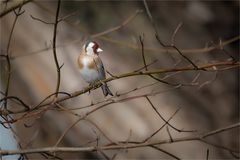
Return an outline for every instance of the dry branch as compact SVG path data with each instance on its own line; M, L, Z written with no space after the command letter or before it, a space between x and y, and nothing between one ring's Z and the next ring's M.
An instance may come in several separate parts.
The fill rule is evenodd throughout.
M118 26L114 27L102 32L91 35L91 38L96 38L107 34L113 32L122 28L125 26L135 18L138 14L142 13L142 10L136 10L134 14L130 16Z
M18 0L16 2L15 0L13 4L13 1L10 6L4 10L3 9L0 13L0 18L4 16L12 11L13 11L18 8L29 2L33 1L31 0L20 0L22 1ZM5 2L0 2L3 3ZM7 1L6 3L8 3Z
M7 45L6 54L1 57L5 57L7 62L7 82L4 96L7 97L8 97L9 89L10 87L10 83L12 75L12 70L11 59L11 55L9 51L11 43L14 30L19 16L20 16L26 11L21 11L22 5L24 4L21 4L16 12L14 9L14 11L15 17L13 23L10 33ZM7 98L4 102L4 107L6 110L7 106Z
M178 132L196 132L192 130L182 130L175 127L169 123L169 120L165 120L165 118L163 118L163 117L153 104L149 98L150 97L146 96L145 97L153 109L164 122L173 129L177 131Z
M169 139L161 140L157 140L153 142L143 142L145 143L139 142L128 142L125 144L126 142L121 142L121 145L115 145L117 144L111 145L111 144L103 146L99 146L81 147L52 147L40 148L33 149L13 150L0 150L0 155L6 155L23 154L27 154L48 152L52 153L57 152L91 152L101 150L101 151L106 150L110 150L129 149L143 147L151 146L154 145L171 144L180 142L197 141L195 140L200 141L209 136L212 136L219 133L240 127L240 123L237 123L221 128L202 134L204 135L185 136L187 137L176 138L172 141ZM238 151L237 151L233 151L231 152L238 153Z
M160 69L144 71L132 72L122 74L112 77L106 79L101 82L98 82L91 86L85 88L80 91L77 91L66 96L61 97L56 99L56 103L62 102L67 100L78 96L88 92L93 89L95 89L99 87L102 83L103 81L104 83L109 82L118 79L135 76L141 76L153 74L169 73L173 72L177 72L181 71L184 72L188 71L192 71L197 70L192 66L188 66L184 67L178 68ZM228 67L230 66L235 68L240 66L240 62L226 61L221 61L223 62L207 63L209 64L199 65L198 68L200 70L205 69L210 72L211 71L220 71L225 69L223 68L216 69L218 68L216 67ZM12 114L23 113L26 111L32 111L45 106L52 105L52 102L47 102L40 105L35 105L39 107L35 108L35 107L30 108L30 110L23 109L16 111L13 112L9 111L1 111L0 109L0 115L7 114ZM214 67L214 69L210 69L213 67Z
M57 78L56 93L58 93L54 96L57 98L58 97L59 87L60 89L61 74L60 69L61 71L61 66L59 64L56 51L56 42L57 30L58 22L59 22L58 20L60 8L61 2L61 0L58 0L58 3L56 13L54 26L53 41L53 50L54 60L56 65L57 73Z

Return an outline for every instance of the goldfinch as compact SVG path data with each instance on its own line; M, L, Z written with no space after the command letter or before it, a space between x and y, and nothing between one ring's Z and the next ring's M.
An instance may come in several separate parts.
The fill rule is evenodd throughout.
M99 53L103 51L96 42L92 41L94 42L89 41L91 42L87 42L82 48L82 50L78 58L78 63L81 75L84 80L91 85L98 81L100 81L106 78L105 70L101 59L99 56ZM103 92L104 96L110 95L113 96L112 92L111 92L106 83L103 83L101 87Z

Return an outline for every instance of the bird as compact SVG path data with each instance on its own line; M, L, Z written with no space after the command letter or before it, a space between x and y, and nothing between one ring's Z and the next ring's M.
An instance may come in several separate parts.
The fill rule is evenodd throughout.
M80 73L82 77L85 81L91 85L97 82L105 79L106 77L104 66L102 61L100 57L99 58L99 53L103 51L99 46L99 45L97 42L93 41L89 41L85 44L84 44L78 58L78 64L80 71ZM104 95L105 97L109 95L113 96L112 92L111 92L106 83L102 83L101 87Z

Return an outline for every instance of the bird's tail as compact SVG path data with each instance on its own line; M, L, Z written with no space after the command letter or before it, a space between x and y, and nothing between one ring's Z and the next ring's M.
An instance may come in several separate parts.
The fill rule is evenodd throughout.
M104 96L110 95L113 96L113 95L109 88L108 88L107 84L104 84L101 86Z

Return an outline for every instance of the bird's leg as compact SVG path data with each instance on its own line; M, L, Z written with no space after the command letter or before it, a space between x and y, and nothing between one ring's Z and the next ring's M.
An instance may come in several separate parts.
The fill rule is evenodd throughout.
M102 85L103 85L107 84L101 80L99 80Z
M91 87L93 84L94 83L89 83L89 87ZM87 91L89 92L90 95L91 90Z

